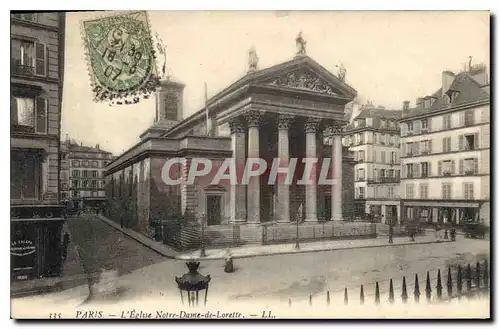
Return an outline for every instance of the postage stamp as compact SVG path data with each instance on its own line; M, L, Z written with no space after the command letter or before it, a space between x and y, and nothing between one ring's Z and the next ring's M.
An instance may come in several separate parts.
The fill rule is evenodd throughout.
M113 102L122 101L126 103L137 103L142 96L146 98L155 90L159 80L155 61L156 57L146 12L140 11L112 15L82 22L82 33L84 41L87 63L95 101L104 101L108 100Z

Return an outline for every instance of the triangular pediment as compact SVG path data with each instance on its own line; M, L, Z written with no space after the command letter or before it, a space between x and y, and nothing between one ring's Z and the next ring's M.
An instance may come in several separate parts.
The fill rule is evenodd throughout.
M301 60L289 62L289 65L277 66L268 70L264 70L263 74L256 79L254 83L267 85L279 88L301 90L319 94L323 94L345 98L353 99L356 95L356 91L342 80L308 57Z

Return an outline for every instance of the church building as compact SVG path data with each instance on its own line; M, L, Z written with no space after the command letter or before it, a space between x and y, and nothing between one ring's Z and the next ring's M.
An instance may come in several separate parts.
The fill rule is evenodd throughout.
M249 69L247 74L207 100L206 106L183 120L183 84L169 79L161 82L161 89L157 92L155 123L140 136L141 141L107 165L106 176L110 218L145 235L154 236L157 222L167 223L165 234L171 236L173 218L180 218L182 228L204 223L205 232L222 241L234 239L234 227L238 227L238 240L262 239L262 226L278 227L283 241L292 240L296 229L295 222L300 221L303 232L317 238L316 229L329 230L332 237L334 224L353 218L354 182L353 176L354 158L342 144L342 131L346 123L344 107L356 97L357 92L345 82L345 74L334 75L305 54L305 42L298 42L299 50L292 60L264 69L257 69L258 59L254 49L249 52ZM297 158L297 169L291 185L279 180L273 185L268 184L269 172L250 180L247 185L235 184L186 183L190 161L196 158L210 159L215 168L231 157L237 164L255 157L265 159L269 164L277 157L285 167L290 159ZM303 158L331 158L329 172L335 183L331 185L296 184L304 168L300 166ZM167 185L162 177L164 163L171 158L184 158L184 165L179 166L177 175L183 178L181 185ZM189 234L178 228L172 244L180 248L187 246L185 242ZM302 227L308 227L311 233ZM319 169L313 174L318 175Z

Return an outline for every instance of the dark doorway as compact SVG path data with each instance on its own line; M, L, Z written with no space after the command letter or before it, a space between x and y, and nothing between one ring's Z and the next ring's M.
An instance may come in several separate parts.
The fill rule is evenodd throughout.
M208 195L207 198L207 225L220 225L221 223L221 196L217 195Z
M332 203L332 199L331 195L325 195L324 198L324 217L326 221L331 220L332 214L332 206L331 208Z

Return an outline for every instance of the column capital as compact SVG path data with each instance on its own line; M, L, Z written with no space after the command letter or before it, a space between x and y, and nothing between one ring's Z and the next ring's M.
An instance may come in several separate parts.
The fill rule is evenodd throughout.
M294 116L285 114L280 114L278 117L278 129L281 130L288 130L294 118Z
M231 133L231 134L240 133L244 133L245 131L245 126L243 120L240 119L242 118L236 117L229 119L229 125Z
M308 118L305 123L304 128L305 126L305 132L308 133L316 133L319 127L319 122L320 124L321 120L320 118Z
M324 132L325 136L341 136L343 132L346 125L344 122L339 122L337 121L330 124L325 128Z
M249 128L252 127L258 127L260 124L262 115L259 111L251 110L244 114L246 120Z

